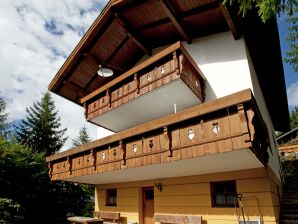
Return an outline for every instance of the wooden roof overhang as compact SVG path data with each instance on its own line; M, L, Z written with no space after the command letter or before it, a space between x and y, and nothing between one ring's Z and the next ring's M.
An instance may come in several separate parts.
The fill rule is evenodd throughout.
M177 41L187 41L189 44L195 38L225 31L231 31L235 39L238 39L246 26L254 26L255 21L250 22L242 27L242 19L237 16L237 10L224 5L218 0L119 0L110 0L101 13L86 33L60 69L49 85L49 90L73 102L82 106L79 100L114 79L131 68L145 55L150 55L153 48L166 45L171 44ZM271 71L277 71L282 73L276 74L277 79L271 78L273 85L268 88L270 93L272 86L284 90L284 83L279 80L284 78L282 70L273 68L275 65L282 68L279 48L267 56L269 62L272 56L280 60L278 63L272 64L272 69L268 68L268 74ZM280 119L281 115L285 115L285 108L280 106L287 104L285 95L285 91L281 91L279 98L274 100L272 103L279 106L279 112L269 109L272 112L277 114L279 119L273 119L275 123L276 129L284 129L284 120ZM97 75L98 65L114 70L114 75L109 78L102 78ZM273 32L266 34L271 36L278 37L277 29L273 28ZM273 48L262 40L258 44ZM267 102L272 98L264 94ZM252 39L259 36L256 32ZM254 48L254 42L249 47ZM259 76L258 69L255 70ZM257 61L252 58L254 63Z

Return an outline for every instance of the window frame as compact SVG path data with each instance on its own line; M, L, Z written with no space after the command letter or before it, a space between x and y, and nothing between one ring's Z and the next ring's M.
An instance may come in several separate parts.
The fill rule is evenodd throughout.
M215 208L234 208L235 206L235 202L233 203L229 203L227 197L233 195L234 195L235 198L237 198L237 187L236 180L228 180L226 181L222 181L210 182L211 198L212 207ZM219 204L216 200L216 196L219 194L223 194L225 201L225 203L221 203ZM215 192L215 189L216 185L220 186L222 187L224 192ZM227 184L232 184L234 188L233 190L235 190L232 192L227 190L228 187ZM238 200L236 200L236 207L238 207Z
M114 189L106 189L106 206L117 206L117 189L113 188ZM112 198L112 199L109 198L113 197Z

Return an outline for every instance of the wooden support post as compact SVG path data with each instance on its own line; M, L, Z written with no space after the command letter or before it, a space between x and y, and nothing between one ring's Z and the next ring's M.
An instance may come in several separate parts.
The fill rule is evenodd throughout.
M251 140L249 131L248 126L248 121L246 115L246 113L244 109L244 105L241 103L242 104L238 104L237 107L238 113L240 118L241 126L242 131L245 143L246 142L250 142Z
M139 89L140 91L139 84L139 78L136 72L134 75L134 80L136 88L135 90L137 95L138 93L139 95Z
M91 149L91 153L89 154L91 154L92 162L93 170L96 171L96 153L94 149Z
M158 0L163 11L169 18L174 26L177 30L183 39L187 41L189 43L191 43L191 39L190 37L185 30L185 28L180 20L176 16L171 7L169 7L169 1L163 0Z
M83 104L85 110L84 113L85 119L89 118L88 117L88 108L85 101Z
M109 89L107 89L106 92L107 100L108 104L108 108L111 108L111 95Z
M72 175L72 160L68 155L67 159L68 167L69 175Z
M53 175L52 171L53 173L53 165L50 161L48 164L49 171L49 175L51 179L52 177L52 173Z
M122 140L120 140L119 143L119 147L122 153L122 157L123 161L122 159L122 165L126 165L126 144L122 142L124 141Z
M175 66L175 71L177 76L180 72L179 65L179 62L177 57L177 53L175 50L173 53L173 58Z
M229 11L226 6L222 3L220 3L220 9L222 13L225 18L226 22L232 33L235 40L238 40L241 36L241 35L237 29L235 24L231 16Z
M172 157L172 139L170 131L169 131L167 126L166 125L163 129L164 142L164 146L165 150L169 151L168 152L168 157Z

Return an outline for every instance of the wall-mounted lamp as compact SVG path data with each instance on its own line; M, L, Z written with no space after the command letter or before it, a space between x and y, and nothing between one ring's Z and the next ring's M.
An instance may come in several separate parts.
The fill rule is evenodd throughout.
M98 75L104 78L107 77L109 77L113 75L113 71L110 69L106 68L102 68L101 64L100 66L99 64L99 68L97 72Z
M161 192L162 192L162 184L159 182L155 182L155 184L154 184L157 189Z

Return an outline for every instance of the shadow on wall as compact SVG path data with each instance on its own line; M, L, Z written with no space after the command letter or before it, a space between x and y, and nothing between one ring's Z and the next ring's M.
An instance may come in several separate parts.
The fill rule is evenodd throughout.
M195 39L192 44L188 44L184 42L183 43L186 48L190 53L195 61L201 66L205 66L203 65L218 63L232 61L246 60L246 50L243 44L243 40L241 39L235 41L231 33L229 32L225 32L223 33L217 34L206 37Z

